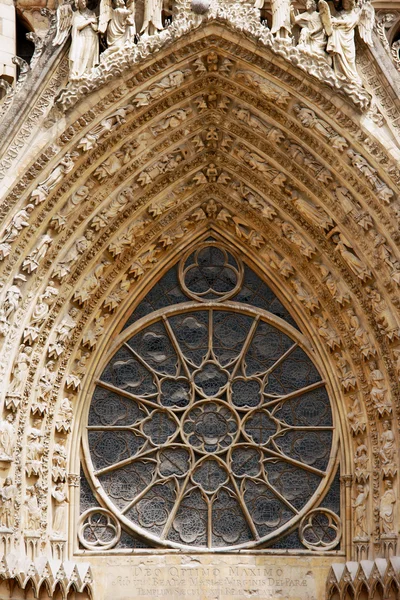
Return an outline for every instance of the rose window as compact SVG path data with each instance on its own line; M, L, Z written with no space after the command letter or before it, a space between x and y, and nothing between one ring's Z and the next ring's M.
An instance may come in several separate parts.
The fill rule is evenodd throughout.
M266 286L255 289L253 273L218 243L208 242L181 261L174 282L166 276L140 304L120 335L114 350L106 359L96 379L88 417L87 438L85 446L87 469L100 504L117 518L124 530L160 546L222 549L258 546L265 547L295 527L308 512L317 506L330 480L335 462L333 420L325 382L315 365L315 359L306 340L294 326L288 313Z

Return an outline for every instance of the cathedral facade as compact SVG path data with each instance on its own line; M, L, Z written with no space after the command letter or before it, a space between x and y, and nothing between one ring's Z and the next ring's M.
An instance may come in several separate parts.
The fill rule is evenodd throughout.
M400 352L400 12L395 2L307 0L305 5L287 0L256 1L210 0L132 0L71 1L0 0L0 599L113 600L244 600L392 600L400 598L399 494Z

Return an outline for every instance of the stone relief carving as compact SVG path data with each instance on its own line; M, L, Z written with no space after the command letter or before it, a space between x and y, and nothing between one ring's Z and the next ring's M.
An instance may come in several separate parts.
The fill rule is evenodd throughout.
M66 528L68 509L68 498L64 483L61 482L52 488L53 510L52 535L63 539L66 534Z
M79 289L75 291L73 298L80 306L85 305L89 301L91 297L99 287L101 279L108 265L110 264L109 261L102 261L97 265L87 277L85 277Z
M61 281L68 276L73 266L82 254L86 252L90 246L93 240L95 235L92 230L87 230L84 235L78 238L67 252L65 256L58 263L54 271L54 276Z
M15 440L14 414L8 414L5 419L0 421L0 462L11 462L13 459L13 452Z
M298 43L298 47L311 55L320 55L323 59L328 60L325 50L327 43L327 36L322 22L320 13L317 10L317 3L313 0L306 0L304 12L296 15L291 7L291 18L292 26L300 26L300 33Z
M23 229L28 227L31 214L34 209L34 205L29 203L26 207L18 211L6 227L4 232L0 240L0 261L10 254L12 241L13 243L21 233Z
M349 423L352 435L356 436L356 435L364 433L366 429L366 423L362 411L359 397L356 395L354 396L350 396L353 402L349 412L347 414L348 423Z
M336 245L336 251L338 251L352 272L363 281L366 281L372 278L372 274L370 270L356 254L350 241L341 233L335 233L332 236L332 240Z
M80 186L69 198L62 208L60 212L53 216L50 222L50 227L54 229L58 232L62 231L66 226L68 220L81 203L85 202L88 198L91 190L93 186L93 182L87 181L84 185Z
M17 492L17 488L15 484L13 484L11 477L6 477L0 489L0 530L12 530L15 522L15 499Z
M40 263L45 257L53 240L53 238L47 234L43 234L32 252L27 256L23 262L22 266L22 270L30 274L34 272L38 268Z
M41 182L39 184L36 189L33 190L30 197L34 204L38 205L45 201L50 192L62 181L66 174L70 172L74 167L74 160L78 153L68 153L63 158L53 169L48 177Z
M394 493L392 481L389 479L384 481L384 493L383 493L380 501L379 508L380 525L381 533L387 535L396 535L394 529L394 510L396 503L395 491Z
M385 379L382 372L374 361L370 361L369 366L370 371L369 376L371 384L371 397L380 416L384 416L385 414L389 417L392 412L392 407L387 388L385 384Z
M368 466L369 466L368 450L365 444L362 440L358 440L358 444L355 453L354 457L355 473L356 481L361 482L366 482L369 478Z
M27 438L25 470L28 476L38 476L41 474L42 464L42 458L44 451L44 446L42 440L43 436L42 429L42 419L35 419L32 426L30 427Z
M71 401L68 397L64 397L61 401L58 411L55 426L57 432L63 434L68 434L71 430L72 423L73 419L73 409Z
M77 147L84 152L86 152L94 148L101 141L110 134L111 131L126 122L127 115L132 112L134 107L132 105L128 105L123 107L112 113L93 128L80 140Z
M11 410L16 411L20 404L22 398L25 385L29 372L29 366L31 361L32 347L22 344L19 349L18 354L12 369L11 382L7 388L6 397L6 407Z
M369 486L366 484L357 484L357 495L353 502L352 506L354 511L354 535L355 539L362 540L369 537L367 522L367 504L369 493Z
M383 430L380 437L380 447L379 454L381 462L381 466L385 477L394 476L397 470L394 463L394 458L396 449L395 444L395 439L394 434L391 427L391 421L385 420L382 426Z
M39 506L37 485L31 485L26 488L26 494L24 502L24 512L23 519L24 529L33 532L38 532L40 529L41 511Z
M50 309L58 294L58 289L54 287L53 281L50 281L49 284L44 291L39 297L38 301L35 306L28 325L24 331L24 339L23 337L24 344L33 344L39 335L41 328L49 313Z
M54 331L54 335L50 342L48 349L48 357L56 359L64 352L65 344L76 325L76 318L79 312L77 308L72 307L69 311L63 318L58 326L57 325Z
M324 138L332 147L342 152L348 147L348 143L345 138L337 134L331 126L317 116L315 112L305 106L297 104L292 108L294 113L305 128L313 129L318 134ZM312 3L312 0L308 1Z
M53 387L57 374L55 370L56 365L55 362L50 360L46 363L41 372L38 384L36 397L32 405L32 414L44 415L47 411L48 404L52 393Z
M65 445L66 443L64 439L60 439L59 441L54 444L52 460L52 478L54 482L65 481L67 472L66 473L67 459L67 453Z

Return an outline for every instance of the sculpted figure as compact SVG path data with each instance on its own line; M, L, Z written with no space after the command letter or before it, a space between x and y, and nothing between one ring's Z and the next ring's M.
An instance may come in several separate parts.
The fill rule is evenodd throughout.
M344 77L353 82L361 85L362 82L356 68L355 29L357 25L360 36L366 44L373 46L372 37L372 31L374 24L374 18L375 14L372 5L368 2L362 4L361 8L358 7L355 0L342 0L343 9L335 17L331 16L329 6L325 0L319 0L319 7L321 18L328 36L328 41L326 49L333 57L333 64L335 72L340 78Z
M66 529L67 515L67 505L68 503L67 494L64 490L64 483L59 483L52 489L53 507L53 524L52 522L53 535L58 537L62 537L65 533Z
M110 220L117 216L125 207L132 198L133 196L134 187L131 186L121 191L118 195L111 200L111 201L101 213L95 216L92 220L90 224L93 229L97 231L109 225ZM138 187L136 183L136 187Z
M395 314L391 310L384 299L378 291L374 288L368 286L365 288L372 305L372 309L377 321L383 328L389 340L398 339L400 336L400 328Z
M390 414L392 410L390 399L386 397L388 391L385 385L384 377L382 373L375 362L371 361L369 364L370 372L371 391L370 394L375 406L380 414L381 416L385 413Z
M308 108L297 104L293 107L293 111L305 128L309 128L314 130L319 134L334 148L342 152L348 145L347 141L336 133L330 125L318 117L315 112ZM313 0L307 0L308 3L313 3Z
M7 477L4 482L2 487L0 489L0 528L12 529L14 525L14 502L17 490L16 486L12 484L12 479L9 477Z
M368 458L368 451L366 445L360 441L356 449L354 458L356 481L365 481L368 479L369 475L367 471L368 463L369 459Z
M70 75L71 80L80 79L85 73L95 67L99 62L99 43L97 23L97 19L94 13L87 8L86 0L78 0L77 5L78 10L73 13L72 20L72 29L71 33L72 39L69 53Z
M366 427L365 421L363 415L361 408L359 397L356 395L351 397L353 403L350 410L347 414L348 421L353 435L357 435L357 433L365 431Z
M50 307L55 298L58 294L58 290L53 286L53 282L51 280L41 296L40 294L38 301L35 306L28 326L24 332L24 343L28 342L33 343L39 335L40 329L44 322L50 310Z
M298 210L308 221L326 231L330 230L334 225L334 223L330 216L326 213L324 209L307 200L301 196L297 190L292 190L291 195L291 199L294 205Z
M53 216L50 222L50 226L57 231L61 231L65 228L67 221L68 217L75 211L76 207L87 199L89 195L92 186L88 183L87 185L83 185L78 188L70 197L64 205L59 213Z
M128 105L117 110L104 119L97 125L90 130L80 141L77 147L85 152L94 148L99 142L101 140L115 128L126 122L126 117L133 109L133 105Z
M371 342L368 334L364 327L361 324L359 319L355 313L353 309L348 309L346 312L349 318L349 325L354 337L355 342L361 351L362 355L367 358L376 354L376 351L371 344Z
M358 494L353 503L352 506L354 513L354 537L360 539L368 537L367 524L366 514L367 506L367 501L369 493L369 485L357 484L357 490Z
M162 17L162 0L145 0L144 5L144 17L143 24L141 29L140 34L146 36L153 35L159 31L163 30Z
M68 339L72 331L76 325L76 317L78 314L78 308L72 307L67 314L63 318L59 325L55 329L55 339L52 340L49 345L48 352L49 357L58 358L63 353L64 349L64 344Z
M315 0L306 0L305 6L306 11L295 16L292 11L292 19L293 23L301 28L298 44L298 47L302 48L312 55L319 55L325 59L327 58L326 51L327 36L323 25L321 19L320 13L316 10L317 6Z
M105 323L107 319L107 315L100 315L101 316L96 317L93 322L89 328L85 333L82 339L82 346L87 348L92 349L96 346L98 339L104 332L105 328Z
M61 481L65 481L66 475L67 458L67 454L65 446L65 440L62 439L54 445L52 461L52 477L54 482Z
M71 430L71 426L73 418L73 410L71 402L69 398L65 397L61 402L58 412L58 414L55 425L58 432L68 434Z
M350 369L349 363L341 353L335 353L335 358L339 369L341 374L340 380L343 387L346 391L354 389L356 386L356 379L354 375Z
M40 262L44 259L53 240L51 236L44 234L40 239L35 248L27 257L23 262L22 266L22 270L31 273L35 271L38 267Z
M148 105L152 100L157 99L162 96L183 84L185 78L191 75L191 71L187 69L183 71L177 70L165 76L158 82L151 85L149 89L138 93L133 100L137 107Z
M99 33L103 33L107 32L107 44L109 49L116 50L120 48L128 41L133 38L136 32L134 16L130 7L125 5L124 0L102 0L100 4Z
M14 416L10 413L5 419L0 421L0 461L11 461L13 458L13 450L15 439L15 428L13 424L14 420Z
M352 250L353 248L351 244L347 238L341 233L332 235L332 239L336 244L336 249L342 256L344 260L355 275L363 281L369 280L372 276L370 271Z
M25 529L32 531L38 531L40 528L40 522L41 512L39 506L37 495L37 489L35 485L26 487L26 494L24 504L24 518L23 520Z
M82 305L89 300L91 296L97 289L100 284L101 279L103 274L109 263L108 261L102 261L97 265L87 277L83 280L82 284L78 290L74 294L74 300L78 302L81 306Z
M34 201L35 205L37 205L44 201L50 191L60 183L66 174L72 170L74 166L74 162L72 158L72 154L67 153L63 158L56 166L47 178L39 184L37 188L32 192L31 197Z
M276 38L289 41L291 34L291 19L290 0L271 0L272 22L271 33L275 35Z
M296 278L292 278L291 283L297 296L300 300L310 311L310 312L314 312L319 306L319 302L317 298L307 291L300 280Z
M72 267L82 254L84 254L89 247L93 239L95 234L92 230L88 230L85 235L78 238L73 245L67 252L61 261L59 261L54 271L54 276L58 278L61 282L70 272Z
M237 156L242 159L252 169L261 172L267 179L269 181L279 187L283 187L286 180L286 176L284 174L273 168L260 156L254 152L249 152L246 147L242 147L237 150Z
M298 247L301 253L308 258L310 258L315 254L315 250L313 246L299 233L294 228L289 222L282 222L281 227L282 232L285 237L292 243Z
M26 281L26 277L22 275L19 275L14 278L14 282L12 286L7 290L3 304L2 308L4 312L5 319L8 320L12 313L17 310L19 303L22 298L22 294L20 286L22 282Z
M394 527L394 509L396 502L396 497L393 488L392 481L389 479L384 481L385 490L381 498L380 503L379 509L380 523L380 529L382 534L395 534Z
M28 435L28 441L26 450L27 460L31 461L40 462L44 449L43 445L41 441L42 435L41 427L42 423L40 419L35 419Z
M180 108L170 113L157 125L151 128L154 135L157 136L164 131L175 128L182 124L189 116L193 110L190 108Z
M380 446L379 455L381 459L381 462L384 467L392 464L395 454L395 439L394 434L392 430L390 421L383 421L383 431L380 438Z
M19 347L19 352L12 370L12 380L10 385L7 390L6 403L7 408L15 410L18 406L22 397L27 377L28 377L30 361L31 361L32 348L23 344Z
M25 208L18 211L7 226L0 240L0 260L2 260L10 253L11 247L11 243L16 240L22 230L29 226L29 218L34 208L34 204L28 204Z
M39 379L36 399L32 405L32 413L42 415L47 412L47 406L50 399L57 373L55 371L55 365L54 361L49 361L43 368Z
M333 328L329 325L328 321L324 319L321 315L314 316L318 326L318 333L324 340L330 349L332 350L338 347L340 347L341 343L340 337L337 334Z

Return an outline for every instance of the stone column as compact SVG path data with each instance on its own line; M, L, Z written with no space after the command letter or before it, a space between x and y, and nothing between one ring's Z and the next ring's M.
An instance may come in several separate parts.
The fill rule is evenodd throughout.
M16 66L13 64L12 59L16 54L16 15L13 0L0 0L0 77L4 79L9 83L12 84L16 77ZM0 96L2 91L0 88Z

